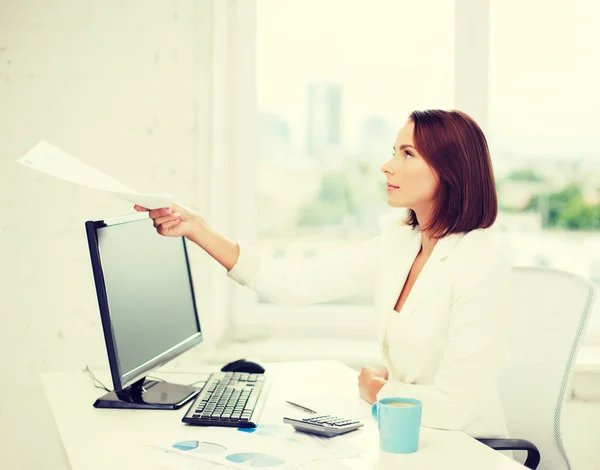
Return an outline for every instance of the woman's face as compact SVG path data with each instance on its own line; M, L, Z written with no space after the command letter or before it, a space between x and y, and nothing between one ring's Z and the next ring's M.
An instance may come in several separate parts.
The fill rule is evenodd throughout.
M388 204L393 207L408 208L414 210L419 215L429 211L433 205L435 195L438 185L438 178L434 171L417 151L414 146L413 136L414 124L411 120L399 131L394 145L392 158L380 168L387 178L387 186Z

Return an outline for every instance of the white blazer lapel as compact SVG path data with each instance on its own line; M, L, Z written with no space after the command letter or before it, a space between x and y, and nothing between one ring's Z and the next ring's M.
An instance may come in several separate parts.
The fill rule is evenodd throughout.
M428 295L435 295L436 276L441 272L441 266L458 241L462 238L463 234L453 234L445 237L437 242L432 253L422 269L406 300L399 313L403 319L410 317L415 311L423 299L427 298ZM408 269L396 294L396 302L417 253L415 253L409 263ZM418 246L420 247L420 236Z
M408 236L402 236L394 237L390 250L383 261L385 265L382 294L382 301L381 305L386 313L394 309L396 303L407 278L413 263L421 247L421 232L418 230L409 231L403 230L400 232L404 235L408 233Z

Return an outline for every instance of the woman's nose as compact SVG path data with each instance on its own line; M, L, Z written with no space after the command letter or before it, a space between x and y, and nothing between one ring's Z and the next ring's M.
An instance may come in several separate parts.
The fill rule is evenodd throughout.
M389 174L393 173L393 172L390 166L390 161L386 161L381 167L381 170L384 174L391 173Z

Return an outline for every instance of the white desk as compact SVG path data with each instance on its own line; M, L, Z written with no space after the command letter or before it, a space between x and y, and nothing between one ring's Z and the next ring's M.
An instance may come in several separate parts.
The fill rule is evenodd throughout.
M152 468L148 461L151 457L143 446L169 436L177 436L193 439L199 428L185 425L180 421L188 406L176 411L148 410L110 410L92 408L93 401L104 392L94 387L88 374L84 372L44 374L42 380L56 423L73 470L105 470L109 468L135 470ZM523 470L523 466L460 432L451 432L422 428L419 452L413 454L393 455L379 453L377 430L374 420L368 418L364 428L344 436L360 445L366 451L360 459L347 459L342 462L350 468L371 469L450 469ZM272 382L267 405L283 404L291 396L323 394L344 396L350 399L356 396L357 374L351 369L335 361L270 363L266 370ZM190 383L201 378L201 374L215 370L202 367L195 374L163 370L154 374L171 382ZM335 468L332 461L301 467L305 469ZM109 387L108 375L95 371L97 376ZM207 467L198 464L198 469ZM365 411L370 406L365 403Z

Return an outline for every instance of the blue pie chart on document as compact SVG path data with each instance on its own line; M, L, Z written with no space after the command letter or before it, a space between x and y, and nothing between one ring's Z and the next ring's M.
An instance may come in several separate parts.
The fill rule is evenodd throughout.
M193 441L180 441L172 445L173 448L183 451L192 451L196 453L207 454L212 454L219 453L223 452L227 450L224 446L217 444L209 442Z

